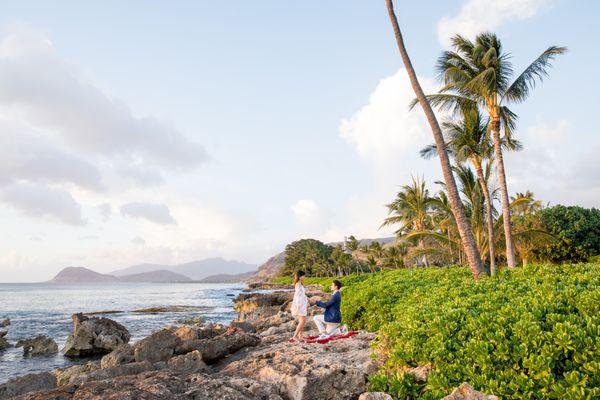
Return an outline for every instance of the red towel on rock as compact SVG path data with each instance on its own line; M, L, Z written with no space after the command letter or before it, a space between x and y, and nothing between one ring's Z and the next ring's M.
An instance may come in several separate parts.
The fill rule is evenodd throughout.
M356 331L350 331L349 333L343 334L333 335L326 338L320 339L319 340L319 336L310 336L304 339L303 342L306 343L312 343L325 344L332 341L336 340L345 339L356 335L360 332Z

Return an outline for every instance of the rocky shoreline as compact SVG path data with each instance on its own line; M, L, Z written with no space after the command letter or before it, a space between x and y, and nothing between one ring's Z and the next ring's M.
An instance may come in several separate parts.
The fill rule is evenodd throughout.
M134 343L128 343L131 336L125 327L108 318L73 314L74 329L63 351L66 356L77 357L104 355L100 360L43 373L31 374L9 380L0 386L0 399L40 400L205 399L240 400L260 399L285 400L392 399L388 395L381 393L368 393L368 377L377 371L381 361L371 355L370 344L376 335L372 333L361 333L348 339L333 341L327 344L287 343L296 325L289 312L293 293L285 287L255 285L234 300L234 305L239 317L228 326L210 323L170 326ZM54 346L44 336L37 341L24 343L33 352L39 341L41 350L55 351ZM461 385L461 392L451 399L491 399L495 397L469 397L462 392L485 396ZM320 294L320 288L310 287L311 294ZM311 323L306 329L313 329Z

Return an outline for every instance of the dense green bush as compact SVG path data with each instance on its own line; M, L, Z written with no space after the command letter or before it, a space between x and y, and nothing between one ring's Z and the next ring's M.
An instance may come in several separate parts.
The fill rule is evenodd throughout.
M552 234L558 239L540 248L538 257L544 259L554 262L562 262L564 261L575 262L587 261L590 257L600 255L600 210L594 208L588 209L577 206L566 207L566 206L560 205L544 209L539 212L539 217L545 229Z
M399 399L440 399L466 380L477 389L504 399L585 399L600 398L600 266L594 264L534 266L505 271L497 277L474 282L465 268L429 268L392 271L374 274L348 286L344 292L342 307L344 319L351 327L381 332L375 351L389 356L380 373L372 378L372 389L387 391ZM428 382L420 386L404 369L419 365L433 365Z

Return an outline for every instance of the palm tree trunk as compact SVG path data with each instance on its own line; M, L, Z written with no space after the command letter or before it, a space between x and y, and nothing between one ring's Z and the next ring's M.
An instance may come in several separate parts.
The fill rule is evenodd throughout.
M488 236L488 241L490 261L490 269L491 275L495 275L498 271L495 261L495 241L493 217L492 208L492 202L488 186L485 179L482 168L480 160L474 160L474 162L479 182L483 192L486 204L486 212Z
M503 213L503 224L505 236L506 254L508 268L514 268L517 264L515 256L515 249L512 234L510 208L510 204L507 187L500 137L500 123L498 115L492 115L491 127L493 136L494 148L497 169L501 192L501 197Z
M392 0L386 0L387 9L393 28L395 37L399 51L409 77L413 89L425 114L433 133L449 197L450 206L457 224L463 247L467 256L474 279L478 279L485 271L479 252L476 246L471 228L466 216L463 204L462 204L452 171L443 136L439 124L433 111L421 87L404 44L402 36L394 10Z

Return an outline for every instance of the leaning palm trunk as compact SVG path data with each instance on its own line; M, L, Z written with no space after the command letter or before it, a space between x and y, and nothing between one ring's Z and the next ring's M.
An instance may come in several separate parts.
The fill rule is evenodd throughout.
M474 278L478 279L481 274L485 273L482 261L474 239L473 234L464 210L452 171L443 136L437 119L420 85L404 44L402 36L393 7L392 0L386 0L387 9L393 28L398 48L403 62L407 71L411 84L420 104L424 111L432 131L437 147L452 212L456 221L462 244L465 252Z
M503 225L505 237L505 241L507 264L508 268L514 268L517 264L515 256L515 248L512 234L510 210L510 203L507 186L500 137L500 122L498 117L492 117L491 126L493 138L495 157L497 169L501 192L501 198L503 214Z
M493 276L497 273L497 267L495 261L495 244L494 225L492 209L492 203L490 194L489 189L482 170L481 162L478 160L474 163L475 165L477 174L480 186L484 195L486 206L486 212L488 236L488 240L490 263L490 271Z

